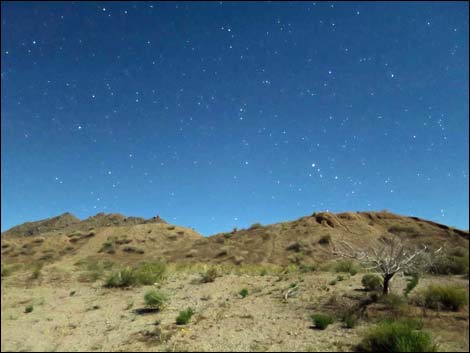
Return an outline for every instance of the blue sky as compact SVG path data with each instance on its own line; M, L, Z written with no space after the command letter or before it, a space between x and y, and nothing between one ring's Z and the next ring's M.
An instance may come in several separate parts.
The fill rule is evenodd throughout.
M1 202L2 230L26 221L49 217L68 211L82 218L101 212L115 212L148 218L157 214L171 223L192 227L206 235L258 222L267 223L289 220L318 211L390 210L468 229L468 113L468 2L301 2L293 3L77 2L2 2L1 65Z

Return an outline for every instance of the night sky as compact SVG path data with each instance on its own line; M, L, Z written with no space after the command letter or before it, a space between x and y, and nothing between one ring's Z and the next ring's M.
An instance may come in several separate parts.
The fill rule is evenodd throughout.
M260 222L264 224L289 220L320 211L351 211L384 210L426 218L468 230L469 114L469 30L467 2L304 2L300 3L70 2L2 2L1 51L1 230L23 222L50 217L68 211L82 218L101 212L150 217L158 214L168 222L191 227L207 235Z

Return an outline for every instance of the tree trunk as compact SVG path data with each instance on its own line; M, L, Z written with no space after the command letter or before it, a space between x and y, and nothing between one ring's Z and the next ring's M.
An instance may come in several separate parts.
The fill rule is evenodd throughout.
M387 295L389 293L390 289L390 282L394 274L387 274L383 276L383 295Z

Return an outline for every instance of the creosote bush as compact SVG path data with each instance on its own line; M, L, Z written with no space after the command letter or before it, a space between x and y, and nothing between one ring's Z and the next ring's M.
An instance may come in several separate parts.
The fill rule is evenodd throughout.
M152 309L161 310L166 302L168 301L168 296L165 294L161 292L154 290L150 290L145 293L144 297L144 301L147 307L148 307Z
M361 351L368 352L437 352L437 347L433 342L430 334L426 332L420 331L422 327L422 322L415 320L403 320L395 321L387 320L380 323L374 327L368 330L359 347Z
M331 315L323 314L315 314L311 316L311 318L312 320L316 329L322 330L326 329L328 325L332 324L334 321L333 317L329 316Z
M34 306L31 304L25 307L25 313L30 313L34 310Z
M381 277L377 275L373 274L365 274L362 278L361 282L366 291L379 291L381 290L383 285L383 281Z
M426 289L421 292L418 296L417 301L419 305L432 309L439 309L457 311L462 307L468 304L468 296L464 288L451 286L441 285L431 285Z
M192 308L188 308L185 310L181 311L176 319L176 323L179 325L184 325L188 323L191 318L194 314L194 310Z

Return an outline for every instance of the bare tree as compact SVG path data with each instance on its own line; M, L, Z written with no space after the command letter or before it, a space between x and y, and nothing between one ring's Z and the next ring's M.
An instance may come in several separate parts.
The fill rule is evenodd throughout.
M334 247L332 253L341 257L354 259L358 261L368 269L380 273L383 279L383 294L388 294L390 290L390 282L395 274L402 274L416 272L429 263L432 259L426 246L418 248L402 241L401 239L396 236L390 239L382 238L377 245L368 247L365 251L356 249L346 242L340 242L340 248ZM432 255L439 253L441 248L436 251L434 251Z

